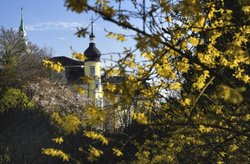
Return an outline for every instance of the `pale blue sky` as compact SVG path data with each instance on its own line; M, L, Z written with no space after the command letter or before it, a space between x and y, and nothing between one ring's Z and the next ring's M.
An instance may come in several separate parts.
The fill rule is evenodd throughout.
M20 8L23 7L23 12L24 22L26 30L28 40L37 45L41 47L48 47L54 49L54 56L66 56L71 57L71 53L70 46L72 46L74 50L82 52L88 47L89 41L88 37L86 38L77 38L74 34L76 31L76 27L80 26L85 27L90 23L92 15L95 19L98 16L90 12L87 14L79 14L69 11L64 6L64 0L0 0L0 26L3 26L5 28L10 28L17 29L20 24ZM118 52L122 52L124 47L133 47L133 41L130 40L125 43L121 43L114 40L105 37L106 33L103 29L120 33L121 32L126 34L127 32L110 23L104 21L100 18L94 25L94 31L96 38L95 42L98 49L103 53Z

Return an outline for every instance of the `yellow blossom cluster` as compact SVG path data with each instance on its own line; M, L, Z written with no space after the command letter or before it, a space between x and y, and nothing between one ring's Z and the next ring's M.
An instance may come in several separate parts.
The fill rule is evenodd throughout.
M203 70L203 74L199 76L196 82L194 83L193 84L193 88L198 89L196 90L201 90L205 85L206 80L209 76L210 78L209 71L205 70L204 72Z
M86 90L82 87L78 85L74 85L74 87L77 92L78 93L82 95L85 94Z
M146 58L147 60L152 61L154 60L155 56L152 52L145 52L141 54L141 56Z
M245 88L232 88L226 85L222 85L220 86L219 87L219 97L223 99L227 102L235 104L239 104L240 103L244 100L242 94L240 93L245 91Z
M119 76L121 73L119 69L112 68L112 69L107 70L106 72L108 76Z
M176 67L178 70L179 71L182 73L187 73L189 71L189 67L190 67L188 59L184 58L183 57L181 61L176 63Z
M142 113L138 112L139 113L133 113L133 119L134 119L140 124L148 124L148 119L146 115L144 114L146 113Z
M103 153L104 152L94 147L90 146L91 147L87 150L91 153L90 154L87 159L92 162L98 157L100 157Z
M96 157L100 157L103 153L104 152L91 146L88 150L89 150L90 153Z
M74 54L73 52L72 57L81 61L85 61L87 58L84 54L77 52L75 53Z
M187 98L185 98L185 99L181 101L181 105L184 106L189 106L191 103L191 99Z
M208 133L212 131L213 129L214 128L203 126L205 125L199 125L198 130L202 133Z
M127 39L124 34L119 34L111 32L109 32L106 36L106 37L115 39L122 42L126 41Z
M85 84L91 84L89 83L93 82L93 78L89 76L85 75L85 76L80 77L80 80Z
M159 64L157 63L155 66L157 73L164 78L171 76L173 76L172 68L170 63L166 61L163 62L165 63Z
M56 143L60 144L64 142L63 138L62 137L56 138L52 139L52 141L54 141Z
M79 125L80 127L81 122L79 118L71 114L69 114L65 116L60 116L58 112L54 112L52 115L52 119L56 121L62 128L62 129L66 131L64 132L71 133L76 133L79 129Z
M126 60L125 62L124 60L124 64L129 67L133 69L136 67L136 63L134 61L130 60Z
M84 117L85 115L83 122L86 125L93 126L97 126L101 124L102 124L105 119L105 113L103 109L99 109L93 106L89 106L85 108L84 113Z
M61 125L63 129L67 132L71 133L71 132L75 133L79 130L79 126L81 123L81 122L78 117L77 117L73 115L69 114L70 115L66 115L62 124Z
M220 52L220 51L211 44L210 44L206 47L208 48L206 52L207 53L198 53L198 57L201 62L207 65L209 65L209 67L215 67L216 63L215 61L217 57L219 57L221 53Z
M118 157L122 156L123 154L119 149L115 148L111 149L113 150L113 154Z
M231 152L232 152L236 151L239 147L237 145L233 144L229 146L228 150Z
M46 155L50 155L49 156L62 158L63 161L69 161L70 157L70 155L65 153L61 150L56 149L52 148L45 148L47 149L42 149L42 153Z
M237 69L237 70L234 75L233 73L233 77L234 76L238 79L242 80L244 83L249 84L250 84L250 76L245 73L244 74L245 70L244 69L238 68Z
M101 141L103 145L108 145L109 142L108 141L102 134L94 132L95 131L86 131L84 132L84 136L85 136L92 139Z
M47 67L48 67L55 71L59 73L64 70L64 68L60 62L58 62L56 63L49 60L43 60L43 64Z
M173 82L175 83L171 83L169 88L171 89L169 90L180 90L182 88L182 84L179 82Z
M108 82L105 87L105 89L106 89L111 92L114 92L116 89L116 85L112 84Z

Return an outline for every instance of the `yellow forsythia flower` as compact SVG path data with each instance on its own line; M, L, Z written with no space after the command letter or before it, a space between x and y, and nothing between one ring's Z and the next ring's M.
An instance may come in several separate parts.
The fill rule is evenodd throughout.
M84 83L88 84L92 83L93 79L94 78L84 75L86 76L80 77L80 80Z
M83 152L83 148L81 146L80 148L79 146L78 151Z
M85 131L84 133L84 137L85 136L92 139L99 140L101 141L103 145L108 145L108 140L101 134L95 133L97 132L89 131Z
M170 16L167 16L166 19L167 22L171 22L172 20Z
M133 117L139 124L148 124L148 120L147 115L146 117L144 113L135 113L134 112Z
M102 124L105 119L105 114L104 110L93 107L86 107L84 111L85 120L84 118L83 123L90 126L96 126Z
M115 148L111 149L113 150L113 153L114 155L119 157L123 155L123 154L119 149Z
M200 125L198 129L201 133L208 133L212 131L213 129L214 128L208 127L203 126L205 125Z
M155 66L157 73L161 76L165 78L165 77L170 76L171 76L172 71L171 64L167 62L165 62L165 63L161 65L157 63Z
M53 71L57 71L59 73L64 70L64 68L60 62L55 63L49 60L43 60L43 63L46 67L50 67Z
M222 161L218 161L217 164L224 164L224 162Z
M181 100L181 105L184 106L189 106L191 103L191 99L187 98L185 98L182 102Z
M64 142L62 141L64 141L62 137L58 137L60 138L55 138L51 140L54 141L54 142L60 144Z
M72 57L81 61L85 61L87 58L84 54L77 52L78 53L74 53L73 52Z
M79 118L71 114L69 114L64 117L62 123L61 121L61 125L63 129L64 130L69 133L76 133L79 129L79 125L80 127L81 122Z
M145 52L140 55L142 56L149 60L149 61L153 61L151 60L155 59L154 54L151 52Z
M133 61L128 60L124 61L124 64L129 67L134 69L136 66L135 62Z
M107 83L105 88L109 91L114 92L116 90L116 86L115 85L108 82L109 83Z
M70 155L65 153L62 151L57 149L51 148L45 148L47 149L42 149L42 154L48 155L54 157L58 157L63 159L63 161L69 161Z
M79 86L80 85L74 85L74 87L77 92L78 93L82 95L85 94L85 89L84 88Z
M128 39L126 39L124 34L118 34L111 32L109 32L106 36L106 37L111 38L113 38L119 41L123 42L127 40Z
M201 90L205 85L205 83L207 78L210 77L209 73L210 72L206 70L202 72L204 73L201 75L200 74L200 78L199 76L196 83L193 83L193 88L198 89L196 90Z
M242 12L243 11L246 13L250 13L250 6L243 6L242 8Z
M197 46L199 43L199 39L198 38L190 37L188 41L194 46Z
M92 155L96 157L100 157L103 153L104 152L91 146L90 147L89 149L88 149L91 155Z
M229 149L230 152L232 152L236 151L239 147L237 145L233 144L231 145L230 145L228 149Z
M190 67L188 59L184 58L182 60L176 63L176 67L179 71L183 73L187 73L189 71L189 67Z
M121 74L120 70L116 69L109 69L111 70L106 71L108 76L119 76Z
M170 84L170 89L173 90L180 90L181 88L181 83L177 82L173 82L175 83Z

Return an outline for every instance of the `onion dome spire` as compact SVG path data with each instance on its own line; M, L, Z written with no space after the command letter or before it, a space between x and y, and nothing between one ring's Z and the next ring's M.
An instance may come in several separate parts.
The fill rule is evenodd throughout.
M86 49L84 53L87 58L86 61L100 61L101 53L95 46L94 40L95 36L93 32L93 19L92 17L91 24L91 32L89 37L90 39L89 47Z

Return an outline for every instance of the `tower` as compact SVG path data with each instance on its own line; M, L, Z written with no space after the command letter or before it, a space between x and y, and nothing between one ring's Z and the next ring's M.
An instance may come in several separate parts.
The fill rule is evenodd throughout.
M23 13L23 8L21 8L21 20L18 33L21 38L25 39L26 38L26 34L24 26L23 15L22 11Z
M103 95L101 81L101 60L100 62L101 53L95 46L94 40L95 38L93 31L93 20L92 18L91 25L91 33L89 38L90 40L89 47L86 49L84 53L87 58L85 61L84 65L85 71L85 75L90 77L93 79L91 83L89 84L88 85L88 98L99 107L103 107Z

